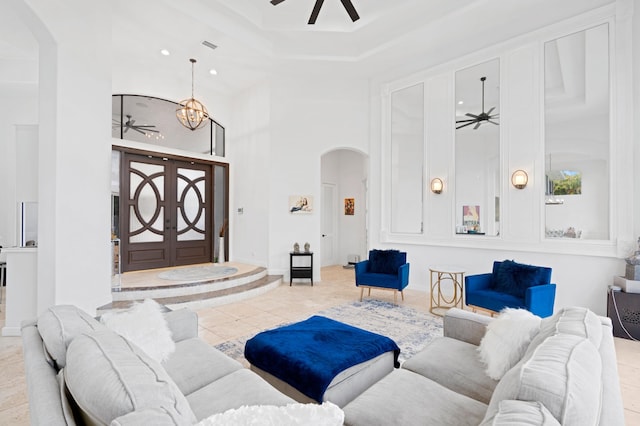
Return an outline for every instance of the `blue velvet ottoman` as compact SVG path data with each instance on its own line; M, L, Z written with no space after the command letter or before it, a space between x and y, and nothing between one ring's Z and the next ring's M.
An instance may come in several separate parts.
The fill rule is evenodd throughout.
M245 346L245 357L250 363L250 368L283 393L300 402L318 402L329 401L341 407L345 405L373 384L399 366L397 360L400 351L395 342L387 337L351 326L322 316L313 316L307 320L259 333L248 341Z

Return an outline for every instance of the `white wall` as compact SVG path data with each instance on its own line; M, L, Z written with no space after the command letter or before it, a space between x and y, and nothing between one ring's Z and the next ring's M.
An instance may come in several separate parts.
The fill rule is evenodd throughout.
M632 212L628 207L629 178L634 168L629 164L627 153L634 144L629 133L629 109L621 108L629 97L629 91L620 89L628 82L629 69L624 67L625 60L613 63L618 90L614 97L619 103L614 106L615 139L611 166L614 171L610 199L614 202L611 219L618 234L610 241L580 243L544 240L544 136L542 126L541 56L536 37L544 38L539 33L508 41L445 64L410 75L388 75L373 81L371 92L371 184L370 247L392 247L407 251L411 264L410 287L427 292L429 282L428 267L440 264L460 265L470 274L490 271L493 260L514 259L520 262L553 267L552 280L558 284L556 308L571 305L585 306L605 315L607 286L612 283L613 277L624 273L624 256L629 255L629 242L635 239L629 232ZM456 70L496 57L501 58L501 188L501 233L499 238L457 236L453 234L454 224L460 213L452 189L457 169L454 159L451 113L454 109L453 76ZM427 151L427 177L444 177L445 189L441 195L426 194L425 233L419 237L389 233L389 160L383 153L388 150L386 109L390 88L418 82L426 81ZM626 58L629 53L627 39L620 44L621 36L625 34L625 14L620 12L618 25L613 32L618 39L616 59ZM517 169L523 169L529 174L529 185L523 190L514 189L509 182L510 174ZM572 29L571 24L556 24L550 34L555 35Z
M273 273L283 273L288 276L289 254L295 242L309 242L314 253L314 280L320 279L319 261L322 257L320 251L320 210L321 180L321 155L337 148L350 148L366 152L368 143L368 82L361 79L320 78L312 75L304 76L284 76L272 82L271 97L271 149L269 177L270 194L269 223L270 236L269 245L269 266ZM316 204L314 211L311 215L291 215L287 209L289 195L312 195Z
M270 111L271 94L269 86L265 83L254 87L246 93L239 94L235 99L232 106L233 116L226 134L227 151L231 166L232 197L230 207L231 260L240 262L264 266L268 266L268 255L270 235L269 223L270 193L270 170L273 164L271 150ZM237 209L242 209L241 214Z
M53 304L72 303L89 312L94 312L97 307L110 302L109 242L110 216L110 130L108 120L103 120L111 112L111 62L110 58L111 32L110 6L108 1L85 2L78 0L14 0L13 4L40 44L39 73L39 133L40 150L39 193L38 313ZM89 59L87 52L96 52Z

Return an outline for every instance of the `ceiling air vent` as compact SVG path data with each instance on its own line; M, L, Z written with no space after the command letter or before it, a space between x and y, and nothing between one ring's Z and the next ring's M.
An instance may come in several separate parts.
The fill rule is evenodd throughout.
M201 43L205 46L208 47L213 50L215 50L218 46L206 40L205 40Z

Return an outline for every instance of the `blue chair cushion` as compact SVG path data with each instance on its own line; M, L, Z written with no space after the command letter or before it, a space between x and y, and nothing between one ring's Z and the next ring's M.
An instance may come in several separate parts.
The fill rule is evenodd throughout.
M479 306L493 311L498 312L505 308L505 307L526 309L524 298L519 298L511 294L499 292L494 290L486 289L488 290L480 290L466 294L466 303L469 305Z
M396 289L400 290L401 285L397 279L390 278L388 274L373 273L369 272L370 273L364 273L359 275L358 282L362 285L385 288Z
M378 250L374 249L369 252L369 256L370 268L369 272L374 273L396 275L400 266L406 263L406 253L395 250Z
M550 269L548 268L517 263L510 260L506 260L502 262L494 262L494 267L491 282L491 289L514 296L523 300L528 287L540 285L549 283L550 277Z

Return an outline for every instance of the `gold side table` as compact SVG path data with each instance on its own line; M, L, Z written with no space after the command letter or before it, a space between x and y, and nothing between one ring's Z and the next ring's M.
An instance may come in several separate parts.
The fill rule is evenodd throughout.
M436 315L443 316L445 311L453 307L463 308L463 302L464 268L456 266L437 266L429 268L430 276L430 312Z

